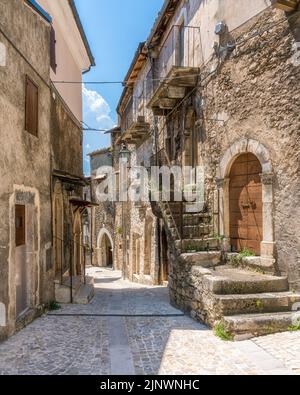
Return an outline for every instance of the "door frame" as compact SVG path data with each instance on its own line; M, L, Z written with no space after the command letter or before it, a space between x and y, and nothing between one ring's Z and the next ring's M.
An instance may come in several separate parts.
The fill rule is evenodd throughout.
M262 172L261 176L262 184L263 223L263 232L261 246L261 258L270 259L274 263L276 242L275 241L274 224L274 176L270 153L265 146L258 141L251 139L242 139L237 141L229 147L221 159L218 171L217 185L219 190L219 223L220 235L225 236L225 245L228 252L230 249L230 206L229 202L230 186L230 174L231 168L236 159L242 154L251 153L255 155L262 165Z
M97 265L100 267L105 267L104 264L102 254L102 241L104 236L106 235L108 238L111 244L113 257L112 264L113 269L114 267L114 244L113 239L108 229L102 227L98 234L97 241L97 249L96 247L97 253Z
M27 229L26 240L27 244L31 240L30 244L30 249L26 251L27 258L30 257L30 263L31 263L28 274L28 279L30 287L28 290L28 308L34 308L40 304L40 272L41 268L40 261L41 244L40 233L40 196L38 190L34 188L18 185L14 185L14 190L9 199L9 233L10 237L9 250L8 281L8 291L9 299L7 312L8 320L8 333L11 334L14 332L18 318L16 308L16 300L17 296L16 289L16 262L17 248L15 242L15 205L25 205L27 213L31 212L32 229Z
M248 153L238 155L236 159L232 164L230 172L229 198L230 200L230 215L229 219L230 223L230 238L231 247L236 251L241 251L245 248L247 248L255 254L255 256L261 256L260 252L262 237L262 202L261 165L257 157L252 154ZM255 189L259 188L255 202L259 208L248 208L248 209L239 206L243 204L245 193L247 196L247 201L249 201L249 191L251 191L251 187L249 184L249 177L251 177L255 176ZM259 237L257 245L250 247L249 244L250 240L255 241L249 237L249 231L254 228L253 224L249 225L249 216L253 212L256 224L255 229L256 233L255 237ZM239 186L237 186L232 183L242 176L246 179L242 186L239 182ZM249 162L257 167L256 172L249 173ZM247 231L247 235L241 236L240 231ZM232 205L232 200L238 201L238 205ZM238 174L231 174L234 169L238 170ZM239 195L233 197L232 193L236 193L238 189ZM246 246L240 247L243 241L245 242ZM237 250L234 247L235 243L237 244ZM238 234L233 234L236 230ZM239 213L237 217L237 208Z

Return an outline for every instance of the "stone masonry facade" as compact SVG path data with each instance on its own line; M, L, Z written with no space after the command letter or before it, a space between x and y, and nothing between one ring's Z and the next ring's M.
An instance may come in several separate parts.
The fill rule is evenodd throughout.
M50 303L55 300L55 281L68 271L73 264L73 275L81 271L82 250L69 242L75 238L81 243L81 215L70 199L81 200L84 183L82 164L82 126L51 81L51 56L50 52L52 20L49 14L38 8L32 2L21 0L0 0L0 38L1 54L0 77L0 132L2 144L0 197L1 201L0 279L0 340L4 339L23 327L44 311ZM57 55L56 62L64 61Z
M224 322L237 336L252 335L282 330L292 318L286 314L299 299L300 282L299 239L299 157L299 63L297 55L297 43L299 39L299 14L297 1L288 6L280 1L265 2L259 1L220 4L216 1L203 2L199 0L181 1L166 1L146 43L141 44L126 78L127 86L120 102L120 136L115 145L125 144L131 152L131 167L141 164L137 159L141 148L141 134L152 136L146 142L152 162L160 165L201 166L204 170L204 205L170 202L151 203L151 209L158 222L156 241L158 272L161 268L163 245L167 247L166 259L169 267L169 285L172 304L213 326L224 317L237 316ZM135 243L139 238L140 219L131 208L128 240L132 257L129 261L134 266ZM242 188L256 195L257 200L243 201ZM128 123L128 108L131 104L138 116L133 122L131 112ZM273 312L283 312L277 321L269 315ZM251 324L245 322L247 313L253 314ZM269 299L266 292L274 292ZM163 231L165 240L160 239ZM134 104L138 97L138 106Z

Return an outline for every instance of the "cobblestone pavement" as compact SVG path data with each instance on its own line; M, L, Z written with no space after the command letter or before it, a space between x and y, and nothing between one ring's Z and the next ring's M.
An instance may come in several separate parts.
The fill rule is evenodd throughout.
M40 318L16 335L0 345L0 374L38 374L65 375L78 374L83 375L132 374L166 374L229 375L250 374L254 375L267 374L300 374L300 332L279 334L237 343L224 342L215 337L211 330L186 316L169 305L167 289L160 287L145 287L120 280L120 273L92 267L89 273L95 277L96 296L88 306L74 305L66 305L59 311Z

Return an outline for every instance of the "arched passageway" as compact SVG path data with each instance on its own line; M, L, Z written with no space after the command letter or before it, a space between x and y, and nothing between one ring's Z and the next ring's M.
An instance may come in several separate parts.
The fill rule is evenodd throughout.
M113 266L113 241L111 236L109 232L105 229L101 229L98 236L97 247L97 260L98 266L103 267L108 267L112 268Z

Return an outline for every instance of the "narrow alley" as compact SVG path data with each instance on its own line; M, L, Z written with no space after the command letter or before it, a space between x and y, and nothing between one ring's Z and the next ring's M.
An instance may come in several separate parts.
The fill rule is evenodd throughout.
M88 274L95 277L95 297L89 305L63 305L62 309L42 317L0 345L0 375L7 375L47 375L126 375L187 374L210 375L219 374L223 375L254 374L300 374L300 332L278 334L247 341L234 343L221 341L206 327L194 321L169 305L167 287L149 287L133 284L120 278L122 273L100 268L90 268Z

